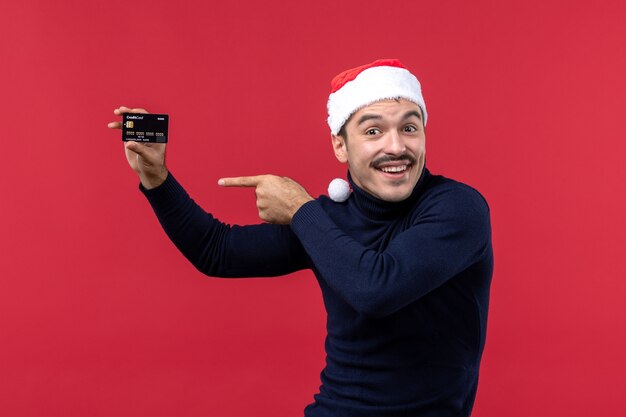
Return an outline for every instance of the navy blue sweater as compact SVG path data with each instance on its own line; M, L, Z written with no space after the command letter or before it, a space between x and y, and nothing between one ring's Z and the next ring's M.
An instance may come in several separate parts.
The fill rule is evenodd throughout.
M475 399L480 361L484 346L493 259L488 205L480 194L471 187L424 170L410 198L398 203L390 203L377 199L351 182L353 193L345 203L336 203L324 195L301 206L289 225L230 226L222 223L196 205L170 173L163 185L151 190L143 190L168 236L186 257L204 274L219 277L276 276L307 268L313 269L321 288L327 314L326 365L322 373L320 391L305 411L306 417L469 416Z

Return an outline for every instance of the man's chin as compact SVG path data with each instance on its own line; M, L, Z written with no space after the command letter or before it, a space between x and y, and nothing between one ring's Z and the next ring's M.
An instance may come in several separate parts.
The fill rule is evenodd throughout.
M379 199L389 202L400 202L407 199L411 195L413 188L414 184L411 183L407 177L401 181L391 181L391 183L382 184L378 189L379 193Z
M396 194L384 196L381 199L384 201L392 203L400 202L406 200L410 195L410 193L406 194L404 194L398 195Z
M375 195L375 196L381 200L389 202L400 202L407 199L411 194L412 189L408 189L411 187L402 186L401 188L397 187L381 187Z

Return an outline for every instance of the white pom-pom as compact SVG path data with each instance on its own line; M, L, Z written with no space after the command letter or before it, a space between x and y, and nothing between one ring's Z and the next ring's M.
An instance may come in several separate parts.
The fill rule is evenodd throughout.
M344 180L339 178L334 178L330 183L328 187L328 193L331 199L336 202L344 202L349 198L350 194L350 187L348 182Z

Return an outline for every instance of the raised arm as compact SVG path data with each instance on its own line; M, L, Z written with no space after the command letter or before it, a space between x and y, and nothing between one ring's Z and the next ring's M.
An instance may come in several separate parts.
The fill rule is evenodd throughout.
M188 260L200 271L210 276L227 277L254 277L282 275L308 267L308 261L300 243L288 226L275 224L266 224L247 226L229 226L216 219L197 205L169 172L165 164L166 144L128 142L124 143L126 158L131 168L138 174L142 190L147 197L167 235ZM123 106L114 110L114 114L118 116L124 113L149 113L144 109L139 108L133 109ZM121 129L121 122L114 121L107 124L110 129Z

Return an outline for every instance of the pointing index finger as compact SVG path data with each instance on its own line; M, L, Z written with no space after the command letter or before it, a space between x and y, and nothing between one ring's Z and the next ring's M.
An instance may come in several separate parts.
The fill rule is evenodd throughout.
M257 187L263 178L263 175L259 175L255 176L250 176L232 177L222 178L218 180L218 185L228 187Z

